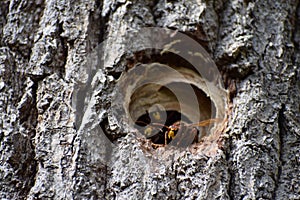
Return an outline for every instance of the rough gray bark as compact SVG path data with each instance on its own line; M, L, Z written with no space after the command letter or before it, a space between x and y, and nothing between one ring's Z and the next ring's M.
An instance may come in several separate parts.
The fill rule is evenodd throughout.
M129 1L125 0L111 1L82 0L78 1L61 0L37 1L5 0L0 2L0 75L0 150L1 154L0 167L0 198L5 199L112 199L300 199L300 68L300 10L299 1L253 1L234 0L227 2L221 0L209 1L192 0L178 1ZM148 144L144 144L131 130L124 131L119 127L121 123L114 120L110 108L113 89L120 74L128 65L125 58L133 53L119 45L129 30L138 30L145 26L166 27L178 30L194 38L206 48L224 76L225 85L230 92L230 106L228 110L228 122L219 139L215 141L214 146L200 146L200 150L195 152L175 149L170 152L160 148L156 154L144 150ZM96 102L88 118L94 120L105 129L107 134L114 143L112 149L99 145L106 139L91 130L78 131L78 126L81 122L75 116L84 113L84 109L72 101L74 95L80 93L76 87L90 84L94 75L100 77L93 85L92 91L96 93ZM107 61L106 65L100 69L88 68L91 61L88 56L96 46L104 40L115 52L105 52ZM110 150L111 164L98 162L99 153Z

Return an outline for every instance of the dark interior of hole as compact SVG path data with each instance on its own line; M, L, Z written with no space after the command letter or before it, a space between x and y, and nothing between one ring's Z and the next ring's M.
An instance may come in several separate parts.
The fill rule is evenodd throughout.
M161 121L158 119L154 119L154 121L150 121L152 120L150 119L154 117L149 117L154 114L158 115L158 114L153 112L149 113L148 112L143 115L139 117L135 123L136 124L136 128L148 139L150 139L153 143L158 144L165 144L165 133L168 129L166 128L171 125L178 121L183 121L187 123L191 123L191 121L185 116L179 112L175 111L171 110L173 111L166 111L166 120L165 122ZM148 137L145 132L147 128L151 128L152 133L151 137ZM157 112L159 113L159 115L163 115L164 113ZM171 140L166 141L169 143L170 141Z
M176 121L182 121L188 123L196 123L199 121L190 121L187 116L185 116L181 113L177 111L173 110L169 110L165 112L161 111L153 112L148 113L147 111L141 116L137 119L135 123L137 128L146 138L151 140L155 144L165 144L165 134L169 126L173 125ZM193 89L197 97L198 101L199 108L202 116L200 120L204 120L212 118L215 118L215 108L211 101L209 97L207 97L205 93L194 85L190 85ZM162 86L159 92L166 94L170 93L169 95L173 94L171 90L168 89L168 87ZM207 127L197 127L198 133L203 134L201 135L206 135L207 131ZM185 84L187 83L174 82L172 87L176 87L176 84ZM154 114L161 116L161 120L154 116ZM168 143L171 141L169 140L166 142ZM150 135L148 134L150 130Z
M130 68L134 67L137 63L147 64L156 62L167 65L173 67L181 67L190 69L194 71L200 75L193 65L188 61L184 58L174 53L170 52L166 52L162 54L160 50L154 49L147 49L142 51L136 52L135 53L133 57L127 58L127 67ZM190 60L191 60L195 59L188 56L187 56Z
M216 116L216 109L210 98L208 97L207 96L203 91L199 89L195 86L191 84L191 86L195 93L197 97L198 101L198 102L200 106L204 104L205 106L205 110L202 110L202 108L200 108L200 112L202 113L205 112L209 113L209 117L204 119L201 120L203 120L211 118L215 118ZM201 100L201 101L198 100L202 99Z
M200 120L203 120L211 118L215 118L216 114L216 110L214 104L212 103L210 98L201 90L194 85L193 84L189 84L189 86L191 86L194 92L193 94L195 94L197 98L199 107L200 110L199 110L203 118ZM162 86L159 90L159 92L162 92L171 96L172 95L174 95L176 98L176 93L174 94L168 87L172 85L171 89L172 88L180 88L182 84L187 85L186 83L178 82L174 82L168 85L164 86ZM178 101L177 97L176 100ZM192 122L195 123L197 122Z

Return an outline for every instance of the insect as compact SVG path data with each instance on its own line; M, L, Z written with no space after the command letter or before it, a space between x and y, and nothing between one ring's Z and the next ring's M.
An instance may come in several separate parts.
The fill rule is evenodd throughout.
M148 127L146 127L143 131L144 136L145 134L145 137L152 140L152 143L157 144L169 145L181 147L186 147L191 144L194 143L198 142L198 138L201 131L197 128L200 127L204 127L214 123L221 122L221 119L209 119L207 120L201 121L197 123L188 123L181 120L179 120L172 124L168 126L161 123L155 122L146 123L142 122L138 122L138 123L143 124ZM154 114L157 115L157 113Z
M196 127L204 127L214 123L222 121L219 119L209 119L197 123L191 124L182 121L178 121L173 124L170 126L168 126L167 130L165 133L165 145L169 144L174 146L185 147L193 143L197 143L198 141L200 130Z

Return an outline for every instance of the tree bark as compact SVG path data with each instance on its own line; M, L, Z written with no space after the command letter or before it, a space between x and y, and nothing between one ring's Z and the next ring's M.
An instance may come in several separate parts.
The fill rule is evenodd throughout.
M36 1L4 0L0 4L0 139L0 195L1 199L300 199L300 44L300 10L299 1L244 1L240 0L224 1L179 0L135 1L124 0L112 1L81 0L77 1L63 0ZM153 150L150 140L137 136L135 129L128 127L122 116L117 116L113 109L115 90L120 76L139 65L159 61L156 56L151 57L146 50L140 54L122 44L130 31L140 33L143 27L160 27L175 30L192 38L204 47L222 75L229 98L225 108L226 122L215 137L206 137L199 143L191 145L195 150L160 147ZM104 61L99 56L95 58L95 53L103 53Z

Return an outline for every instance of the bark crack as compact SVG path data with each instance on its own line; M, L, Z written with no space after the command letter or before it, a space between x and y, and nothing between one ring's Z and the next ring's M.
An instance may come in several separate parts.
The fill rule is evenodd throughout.
M61 45L60 56L59 60L62 60L61 65L59 72L59 74L61 78L65 77L66 69L65 67L67 62L68 53L69 49L68 51L67 39L61 36L64 31L63 28L63 23L58 23L58 34L57 34Z
M279 111L278 120L279 134L278 132L279 140L279 148L278 152L279 162L277 163L278 167L278 171L275 178L275 187L273 192L272 199L276 199L276 192L278 188L279 184L279 182L282 172L282 162L283 144L283 137L286 133L285 122L284 112L285 110L285 106L284 103Z
M33 131L31 136L29 140L31 150L32 150L31 154L32 160L31 165L32 169L32 173L30 177L29 175L30 180L30 184L28 186L29 188L27 193L26 195L27 197L30 193L31 188L33 188L35 184L35 181L37 177L37 168L38 164L36 158L35 160L36 154L34 142L34 138L36 134L37 123L38 119L37 98L38 84L38 82L33 80L32 90L32 94L33 100L32 107L34 110L34 112L31 112L32 118L35 121L33 126Z
M230 154L230 148L228 148L228 149L225 153L227 165L228 173L229 177L228 190L227 194L228 194L230 200L234 199L234 198L231 193L231 191L235 190L233 188L234 184L233 182L234 180L233 175L234 177L233 172L231 169L233 169L232 165L230 163L230 159L232 156ZM230 144L227 146L230 147Z

